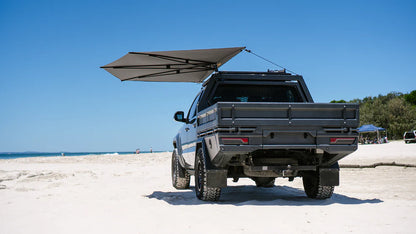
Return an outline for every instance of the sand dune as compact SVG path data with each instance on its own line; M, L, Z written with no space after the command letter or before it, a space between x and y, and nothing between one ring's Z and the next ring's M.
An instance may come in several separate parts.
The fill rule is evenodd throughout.
M362 233L372 232L383 233L413 233L413 223L416 218L416 168L392 167L380 167L368 169L341 169L341 186L337 187L334 195L331 199L320 201L308 199L303 191L301 178L297 178L292 182L282 179L277 179L275 188L257 188L250 179L240 179L239 183L228 182L229 187L224 189L220 201L216 203L201 201L195 198L192 181L190 190L176 190L170 184L170 153L154 153L135 155L118 155L67 157L43 157L0 160L0 233L209 233L278 233L282 232L333 233L357 232ZM416 144L405 144L401 142L393 142L385 145L360 145L359 150L341 161L340 164L370 164L376 162L416 163Z

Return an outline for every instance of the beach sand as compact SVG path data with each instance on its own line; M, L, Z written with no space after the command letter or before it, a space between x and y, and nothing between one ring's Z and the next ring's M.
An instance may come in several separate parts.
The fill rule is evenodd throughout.
M177 190L172 187L170 176L170 152L134 155L105 155L70 157L41 157L0 160L0 233L284 233L350 233L415 233L413 224L416 219L416 168L411 168L384 166L365 169L341 168L341 185L335 189L335 193L331 199L321 201L309 199L304 195L301 178L296 178L292 183L284 179L277 179L275 188L257 188L250 179L242 179L237 183L228 180L228 187L223 190L220 202L204 202L196 199L193 189L193 176L190 190ZM360 145L358 151L341 160L339 164L370 164L378 162L390 162L416 164L416 144L406 144L401 141L380 145Z

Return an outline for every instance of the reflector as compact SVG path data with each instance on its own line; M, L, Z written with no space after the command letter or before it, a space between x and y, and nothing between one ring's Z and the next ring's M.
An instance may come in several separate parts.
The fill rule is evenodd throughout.
M353 144L356 138L350 137L352 138L347 138L343 137L345 138L330 138L330 144Z
M244 144L248 144L248 138L232 137L223 137L222 139L221 137L223 144L231 144L235 145Z

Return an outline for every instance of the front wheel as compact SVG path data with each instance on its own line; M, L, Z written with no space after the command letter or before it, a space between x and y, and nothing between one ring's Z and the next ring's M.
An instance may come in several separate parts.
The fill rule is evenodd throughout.
M306 195L310 198L317 199L327 199L331 197L333 193L334 189L334 186L324 186L320 184L319 177L319 173L317 172L309 172L304 175L303 176L303 184Z
M190 184L190 176L188 172L180 165L179 158L175 151L172 154L171 169L172 185L177 189L188 189Z
M197 198L201 200L208 201L215 201L219 200L221 192L221 188L217 187L208 187L207 184L207 170L205 154L202 148L200 148L197 153L195 160L195 190Z

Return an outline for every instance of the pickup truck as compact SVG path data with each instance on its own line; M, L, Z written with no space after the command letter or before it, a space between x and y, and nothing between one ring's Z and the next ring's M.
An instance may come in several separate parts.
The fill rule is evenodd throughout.
M163 82L184 82L203 83L201 91L194 100L187 114L181 111L175 113L174 120L185 123L173 140L172 169L172 183L176 189L187 189L190 185L190 176L194 174L196 196L202 200L214 201L220 199L221 189L227 186L227 178L233 178L234 183L243 177L251 178L260 187L272 187L277 177L287 178L291 181L296 177L302 177L305 191L309 198L324 199L331 197L335 186L339 185L339 160L357 149L359 118L359 108L357 104L332 104L314 103L302 76L281 72L233 72L217 71L221 66L242 51L248 52L260 57L244 47L230 47L226 48L143 52L130 52L122 57L106 65L101 67L122 81Z
M173 186L178 189L188 189L190 185L190 176L195 176L195 192L198 199L209 201L219 200L222 188L227 187L227 178L232 178L235 183L242 177L251 178L258 187L273 187L277 177L284 177L291 181L296 177L302 177L304 189L307 196L314 199L326 199L331 197L335 186L339 186L339 170L338 161L357 149L359 118L359 108L358 104L336 103L314 103L302 76L289 74L284 71L254 72L228 72L223 71L215 73L203 83L202 88L191 105L186 115L183 111L175 112L174 120L184 123L174 138L171 170Z

